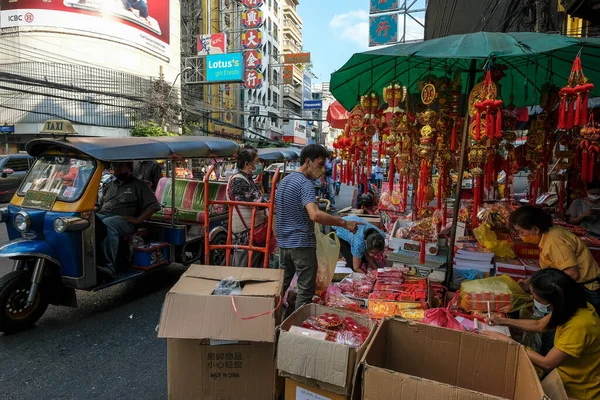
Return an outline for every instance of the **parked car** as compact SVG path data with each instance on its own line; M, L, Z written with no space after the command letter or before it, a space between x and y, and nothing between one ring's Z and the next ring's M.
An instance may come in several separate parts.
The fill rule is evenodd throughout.
M27 154L16 153L18 154L12 154L0 156L0 203L5 203L9 202L21 184L27 173L34 162L34 158Z

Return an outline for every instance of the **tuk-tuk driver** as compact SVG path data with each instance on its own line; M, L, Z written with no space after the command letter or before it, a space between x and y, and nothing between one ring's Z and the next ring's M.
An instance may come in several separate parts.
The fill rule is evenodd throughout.
M146 183L132 176L133 162L114 163L114 174L117 179L107 185L103 195L97 215L106 227L106 236L101 244L105 259L107 265L98 267L102 272L112 278L116 277L116 260L119 243L122 238L136 232L137 226L147 219L160 209L160 206L151 190Z

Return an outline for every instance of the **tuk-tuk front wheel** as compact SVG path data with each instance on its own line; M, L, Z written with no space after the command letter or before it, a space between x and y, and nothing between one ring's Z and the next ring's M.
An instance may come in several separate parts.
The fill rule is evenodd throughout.
M31 286L31 272L24 270L10 272L0 278L0 332L13 333L29 328L35 324L47 309L49 302L43 291L43 288L38 288L33 305L27 305L27 301Z

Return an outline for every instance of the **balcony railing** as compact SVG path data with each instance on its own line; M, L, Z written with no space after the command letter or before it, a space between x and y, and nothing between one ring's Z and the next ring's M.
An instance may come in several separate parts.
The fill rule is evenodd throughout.
M296 39L301 40L302 38L302 33L299 27L290 20L286 19L284 23L284 33L286 29L287 30L291 31L292 33L296 35Z

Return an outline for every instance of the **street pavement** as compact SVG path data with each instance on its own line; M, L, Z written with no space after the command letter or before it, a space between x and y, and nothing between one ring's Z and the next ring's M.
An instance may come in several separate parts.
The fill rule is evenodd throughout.
M79 308L72 308L51 306L33 329L13 335L0 335L0 400L58 399L137 399L150 400L167 398L166 340L157 338L157 327L165 294L174 285L185 270L184 266L171 266L163 271L95 293L77 292ZM353 188L343 186L336 207L342 208L350 205ZM11 270L12 264L0 258L0 277ZM8 240L4 226L0 226L0 244Z

